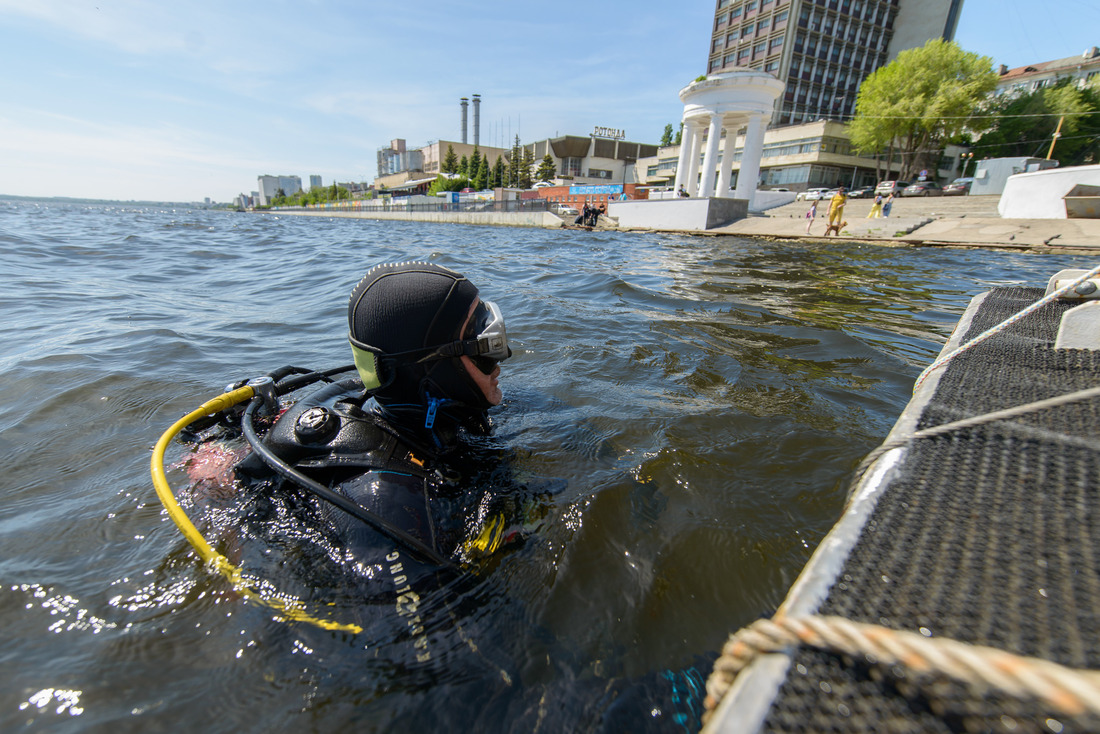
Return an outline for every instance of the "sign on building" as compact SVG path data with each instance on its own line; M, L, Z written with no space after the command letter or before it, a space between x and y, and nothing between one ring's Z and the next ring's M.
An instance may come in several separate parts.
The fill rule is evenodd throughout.
M625 130L621 129L616 129L599 126L594 127L593 137L598 137L619 140L625 139Z

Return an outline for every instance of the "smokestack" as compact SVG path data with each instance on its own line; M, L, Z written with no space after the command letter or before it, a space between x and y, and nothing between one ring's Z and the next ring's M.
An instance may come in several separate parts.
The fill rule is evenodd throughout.
M461 144L467 144L467 118L468 98L464 97L460 99L461 111Z
M475 147L479 147L480 131L480 94L473 94L473 143Z

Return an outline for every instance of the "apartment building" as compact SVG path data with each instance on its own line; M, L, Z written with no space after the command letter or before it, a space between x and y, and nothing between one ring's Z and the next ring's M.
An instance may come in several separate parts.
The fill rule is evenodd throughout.
M846 120L854 114L856 95L863 79L896 57L900 51L921 46L931 38L953 39L963 0L717 0L711 35L707 67L708 74L740 67L766 71L787 83L785 92L777 101L771 124L772 128L820 119Z
M1051 61L1031 64L1011 69L1002 64L998 69L1000 77L994 95L1010 95L1029 94L1045 87L1052 86L1067 78L1080 87L1090 84L1100 77L1100 48L1093 46L1079 55Z
M256 203L262 206L269 205L281 190L287 197L302 190L301 180L300 176L282 176L260 175L258 179L258 189Z

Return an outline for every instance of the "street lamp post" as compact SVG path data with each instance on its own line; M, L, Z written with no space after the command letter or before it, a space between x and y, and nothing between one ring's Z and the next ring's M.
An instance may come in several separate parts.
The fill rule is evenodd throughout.
M962 172L964 178L967 176L967 169L975 154L971 151L971 152L962 153L960 157L963 162L963 168Z

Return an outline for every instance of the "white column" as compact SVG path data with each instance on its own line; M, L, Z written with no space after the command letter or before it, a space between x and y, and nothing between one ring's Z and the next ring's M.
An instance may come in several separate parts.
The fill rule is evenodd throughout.
M714 186L716 163L722 128L720 114L712 114L710 120L707 148L703 163L700 196L706 198L714 195Z
M733 198L735 193L730 190L730 183L732 179L732 170L734 159L738 125L726 128L726 141L723 148L723 153L718 182L717 197Z
M682 120L683 124L680 148L674 184L674 191L679 192L681 186L686 186L688 178L688 164L690 151L692 147L692 127L686 120Z
M763 122L762 115L756 114L751 116L747 127L735 197L747 199L751 210L759 176L762 155L763 135Z
M699 155L702 143L702 126L692 125L692 145L689 153L688 170L688 179L686 189L687 193L691 196L698 196L699 186L698 178L699 170Z

